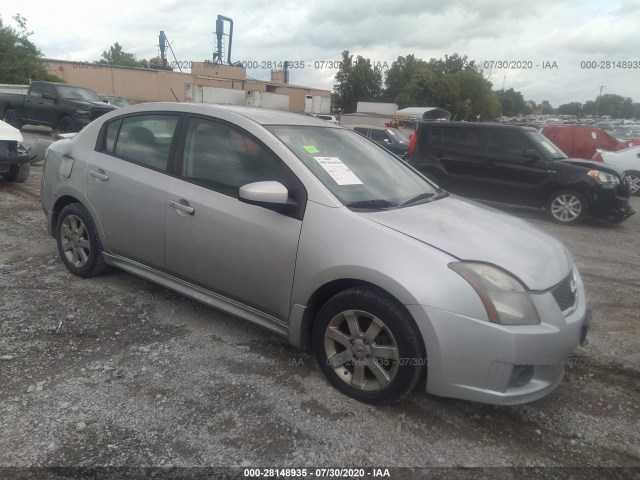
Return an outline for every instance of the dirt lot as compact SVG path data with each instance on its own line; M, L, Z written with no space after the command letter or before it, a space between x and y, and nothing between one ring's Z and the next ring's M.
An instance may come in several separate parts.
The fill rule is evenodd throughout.
M0 467L53 466L348 466L640 466L640 213L620 225L593 223L573 228L552 225L538 212L513 208L512 212L562 239L574 254L585 281L594 315L589 344L577 350L558 391L541 401L518 407L497 407L435 397L418 390L397 405L376 408L353 401L329 387L307 352L300 352L275 335L117 270L87 281L72 276L59 260L54 240L47 235L38 196L42 164L38 164L25 184L0 184ZM640 197L631 201L640 212ZM28 143L34 134L25 134Z

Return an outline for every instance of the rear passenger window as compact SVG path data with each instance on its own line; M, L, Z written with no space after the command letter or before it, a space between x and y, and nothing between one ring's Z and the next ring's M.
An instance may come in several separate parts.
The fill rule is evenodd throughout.
M179 118L173 115L157 115L153 114L123 118L113 151L115 155L152 168L166 170L167 166L170 148ZM109 152L109 129L113 126L110 124L107 130L107 139L105 147ZM112 130L111 135L117 135Z
M440 128L438 129L433 129L432 136L432 144L437 147L447 148L474 150L479 150L481 147L481 130L476 128Z

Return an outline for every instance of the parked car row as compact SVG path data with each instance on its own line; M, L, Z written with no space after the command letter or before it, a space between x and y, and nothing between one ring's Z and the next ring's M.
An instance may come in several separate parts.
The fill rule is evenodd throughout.
M637 182L637 177L628 176L611 164L569 158L547 138L534 128L512 125L453 122L449 123L425 123L419 126L406 157L407 162L447 190L468 197L545 209L552 221L567 225L578 224L589 216L620 223L635 212L628 203L629 196Z
M41 184L41 199L50 234L55 238L61 259L72 274L87 278L101 273L109 264L284 335L294 346L311 346L322 372L338 390L361 401L375 403L401 398L426 379L426 390L434 394L496 404L521 404L547 395L559 385L569 353L586 338L590 317L583 284L571 254L561 242L514 217L447 193L413 168L410 163L443 181L450 171L463 180L498 166L476 160L478 150L493 148L488 140L500 132L475 131L479 136L441 124L420 127L408 163L363 136L333 124L306 116L256 108L191 104L159 103L123 107L95 119L73 138L57 141L48 148ZM618 196L619 176L559 161L560 153L528 131L516 131L530 142L521 152L513 152L506 138L499 159L516 164L517 177L504 179L506 185L521 186L529 176L542 182L550 175L571 178L579 190L570 190L550 206L560 208L596 190ZM434 157L437 169L423 169Z

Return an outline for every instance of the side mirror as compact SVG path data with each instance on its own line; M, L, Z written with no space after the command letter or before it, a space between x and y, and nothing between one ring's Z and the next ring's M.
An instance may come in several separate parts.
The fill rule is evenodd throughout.
M247 184L241 187L240 186L239 195L241 199L256 203L282 204L286 204L288 200L288 190L281 183L274 181L263 181Z
M42 98L50 100L53 100L55 104L57 102L57 98L55 95L48 93L43 93L42 96Z
M299 205L294 201L290 200L287 188L277 181L262 181L248 184L240 187L239 192L239 199L246 203L257 205L272 209L281 212L290 212L296 209Z
M527 149L526 151L525 149L523 156L528 159L532 161L536 161L536 160L540 159L540 154L534 149Z

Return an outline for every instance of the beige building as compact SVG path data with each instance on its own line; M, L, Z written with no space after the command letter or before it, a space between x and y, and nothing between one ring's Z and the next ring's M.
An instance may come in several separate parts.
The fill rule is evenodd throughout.
M194 61L191 65L191 73L181 73L168 71L101 65L92 63L50 59L43 59L49 71L71 84L90 88L98 93L123 97L135 102L146 101L188 101L192 85L240 90L247 92L263 92L289 96L289 111L304 112L307 97L331 97L330 91L284 83L284 72L272 72L272 81L263 81L247 79L245 68Z

